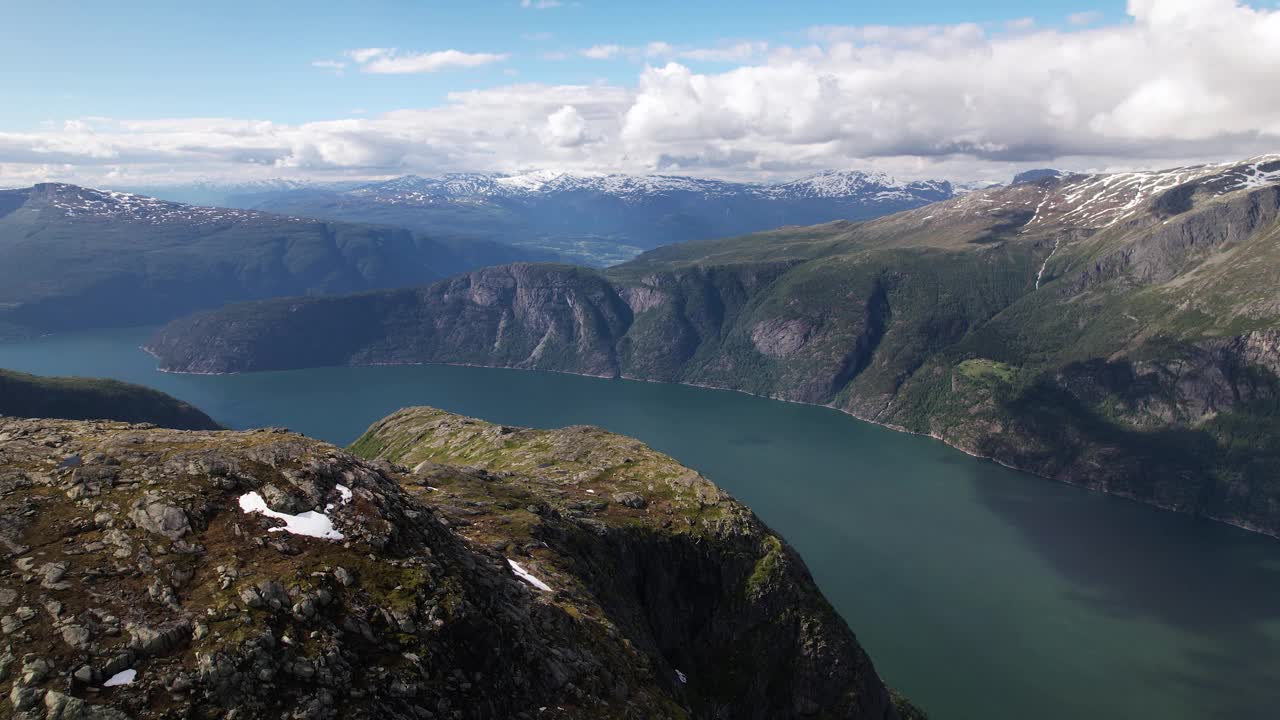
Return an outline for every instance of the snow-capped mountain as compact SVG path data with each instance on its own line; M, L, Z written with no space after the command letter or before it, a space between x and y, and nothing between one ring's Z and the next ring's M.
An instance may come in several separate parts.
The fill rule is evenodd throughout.
M951 201L911 213L907 217L940 227L962 225L980 217L1000 218L1019 234L1042 232L1085 231L1087 236L1098 231L1132 222L1149 222L1152 216L1166 220L1185 211L1194 204L1239 192L1280 185L1280 155L1267 155L1236 162L1187 166L1159 170L1092 174L1037 170L1035 176L1004 186L967 193Z
M537 170L523 173L452 173L434 177L408 175L378 182L328 185L284 181L277 187L261 184L238 188L204 188L208 193L220 192L221 204L298 216L403 226L441 237L486 239L555 252L567 260L600 265L623 261L644 250L671 243L764 231L784 225L808 225L840 219L866 219L950 198L957 193L946 181L900 182L885 174L854 171L829 171L787 182L767 184L667 175L634 175ZM152 191L158 197L175 198L175 189Z
M29 191L25 191L25 212L38 213L47 218L85 222L98 221L123 221L136 224L155 225L175 224L193 228L220 223L314 223L314 220L277 215L232 208L200 206L164 200L153 197L118 191L106 191L60 183L46 183L33 186Z
M659 196L691 194L709 198L744 196L768 200L786 200L812 198L839 199L863 198L884 201L912 201L944 199L953 195L950 184L943 181L900 183L887 174L855 171L827 171L789 182L776 184L744 183L680 176L577 173L541 170L518 174L454 173L432 178L409 175L355 188L348 194L388 203L411 204L415 202L466 201L481 198L516 199L542 197L565 193L590 193L636 202Z

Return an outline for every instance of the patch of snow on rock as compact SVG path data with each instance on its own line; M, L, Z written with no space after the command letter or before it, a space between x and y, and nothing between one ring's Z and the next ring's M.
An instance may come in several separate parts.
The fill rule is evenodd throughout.
M132 684L136 677L137 673L136 669L126 669L115 674L108 679L103 683L103 687L111 687Z
M257 491L247 493L239 498L239 505L246 514L259 513L272 518L281 520L286 523L284 527L274 527L269 529L270 532L286 531L292 534L332 540L342 540L345 536L334 528L331 519L323 513L308 511L295 515L291 515L271 510Z
M552 588L541 580L530 573L519 563L511 558L507 560L515 575L528 583L538 589L547 592L552 592Z

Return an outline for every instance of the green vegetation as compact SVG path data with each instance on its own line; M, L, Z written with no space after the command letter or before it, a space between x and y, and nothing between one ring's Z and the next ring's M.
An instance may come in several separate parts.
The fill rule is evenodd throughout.
M1004 363L983 359L972 359L961 362L957 367L958 372L963 376L971 380L989 385L993 383L1004 384L1012 383L1016 379L1018 370L1014 367Z
M781 542L776 536L770 535L764 538L765 554L758 559L751 574L748 578L746 585L749 594L758 594L768 583L773 582L783 556L783 550Z
M139 423L145 422L177 429L216 429L220 426L201 411L166 394L144 387L107 379L46 377L0 370L0 415L20 417L53 418L78 420L103 419Z

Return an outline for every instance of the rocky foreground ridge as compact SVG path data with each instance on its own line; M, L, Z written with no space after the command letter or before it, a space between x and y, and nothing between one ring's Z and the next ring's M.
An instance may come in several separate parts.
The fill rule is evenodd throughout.
M750 512L702 477L633 440L586 427L536 431L494 425L419 407L378 422L349 452L281 430L180 431L114 422L0 418L0 683L7 717L35 720L179 718L881 718L918 717L908 704L888 692L848 628L819 593L799 557Z
M861 418L942 439L958 447L1040 475L1280 536L1280 155L1231 164L1112 175L1055 175L968 195L865 223L838 223L665 247L603 272L566 266L518 264L475 271L423 288L316 299L289 299L233 306L167 325L149 344L165 368L178 371L231 372L328 365L439 362L535 369L706 385L838 408Z

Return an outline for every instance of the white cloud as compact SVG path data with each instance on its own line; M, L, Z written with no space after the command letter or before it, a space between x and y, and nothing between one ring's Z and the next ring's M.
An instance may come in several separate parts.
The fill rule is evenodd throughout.
M547 129L553 143L562 147L575 147L588 141L587 128L586 122L576 108L570 105L564 105L547 117Z
M331 70L340 74L345 69L346 63L340 61L328 60L316 60L311 63L312 66L317 68Z
M345 53L349 56L356 62L361 64L366 63L375 58L381 56L394 52L394 50L385 48L364 48L350 50Z
M768 42L738 42L727 46L712 48L696 48L676 51L675 56L679 58L697 61L724 62L746 62L765 53L768 49Z
M580 54L585 57L592 59L609 59L623 52L624 49L620 45L610 44L608 45L598 45L590 47L581 51Z
M521 0L520 4L522 8L539 10L557 8L563 4L558 0Z
M608 52L650 60L634 84L524 84L452 93L441 106L319 122L288 124L227 118L144 121L84 119L23 132L0 132L0 184L24 184L34 178L94 180L179 175L387 175L410 171L561 169L566 170L664 171L742 177L791 175L826 167L868 167L912 177L1005 178L1013 168L1050 164L1076 169L1147 166L1248 156L1280 150L1280 11L1252 8L1229 0L1131 0L1129 20L1120 24L1011 32L969 24L917 27L825 27L811 29L808 44L786 47L724 45L707 50L658 44ZM391 49L367 48L346 54L357 68L390 62L399 72L458 65L456 51L402 55ZM714 73L676 61L737 63Z
M431 52L415 53L399 53L396 49L376 48L365 48L347 51L347 55L357 63L362 72L382 74L407 74L436 72L448 68L458 67L471 68L501 62L508 58L508 54L488 53L468 53L452 49Z
M746 62L762 55L767 51L769 46L767 42L744 41L713 47L679 47L663 41L653 41L641 46L628 47L615 44L603 44L590 47L580 51L579 55L591 59L604 60L624 56L634 61L649 60L670 60L679 59L700 62Z

